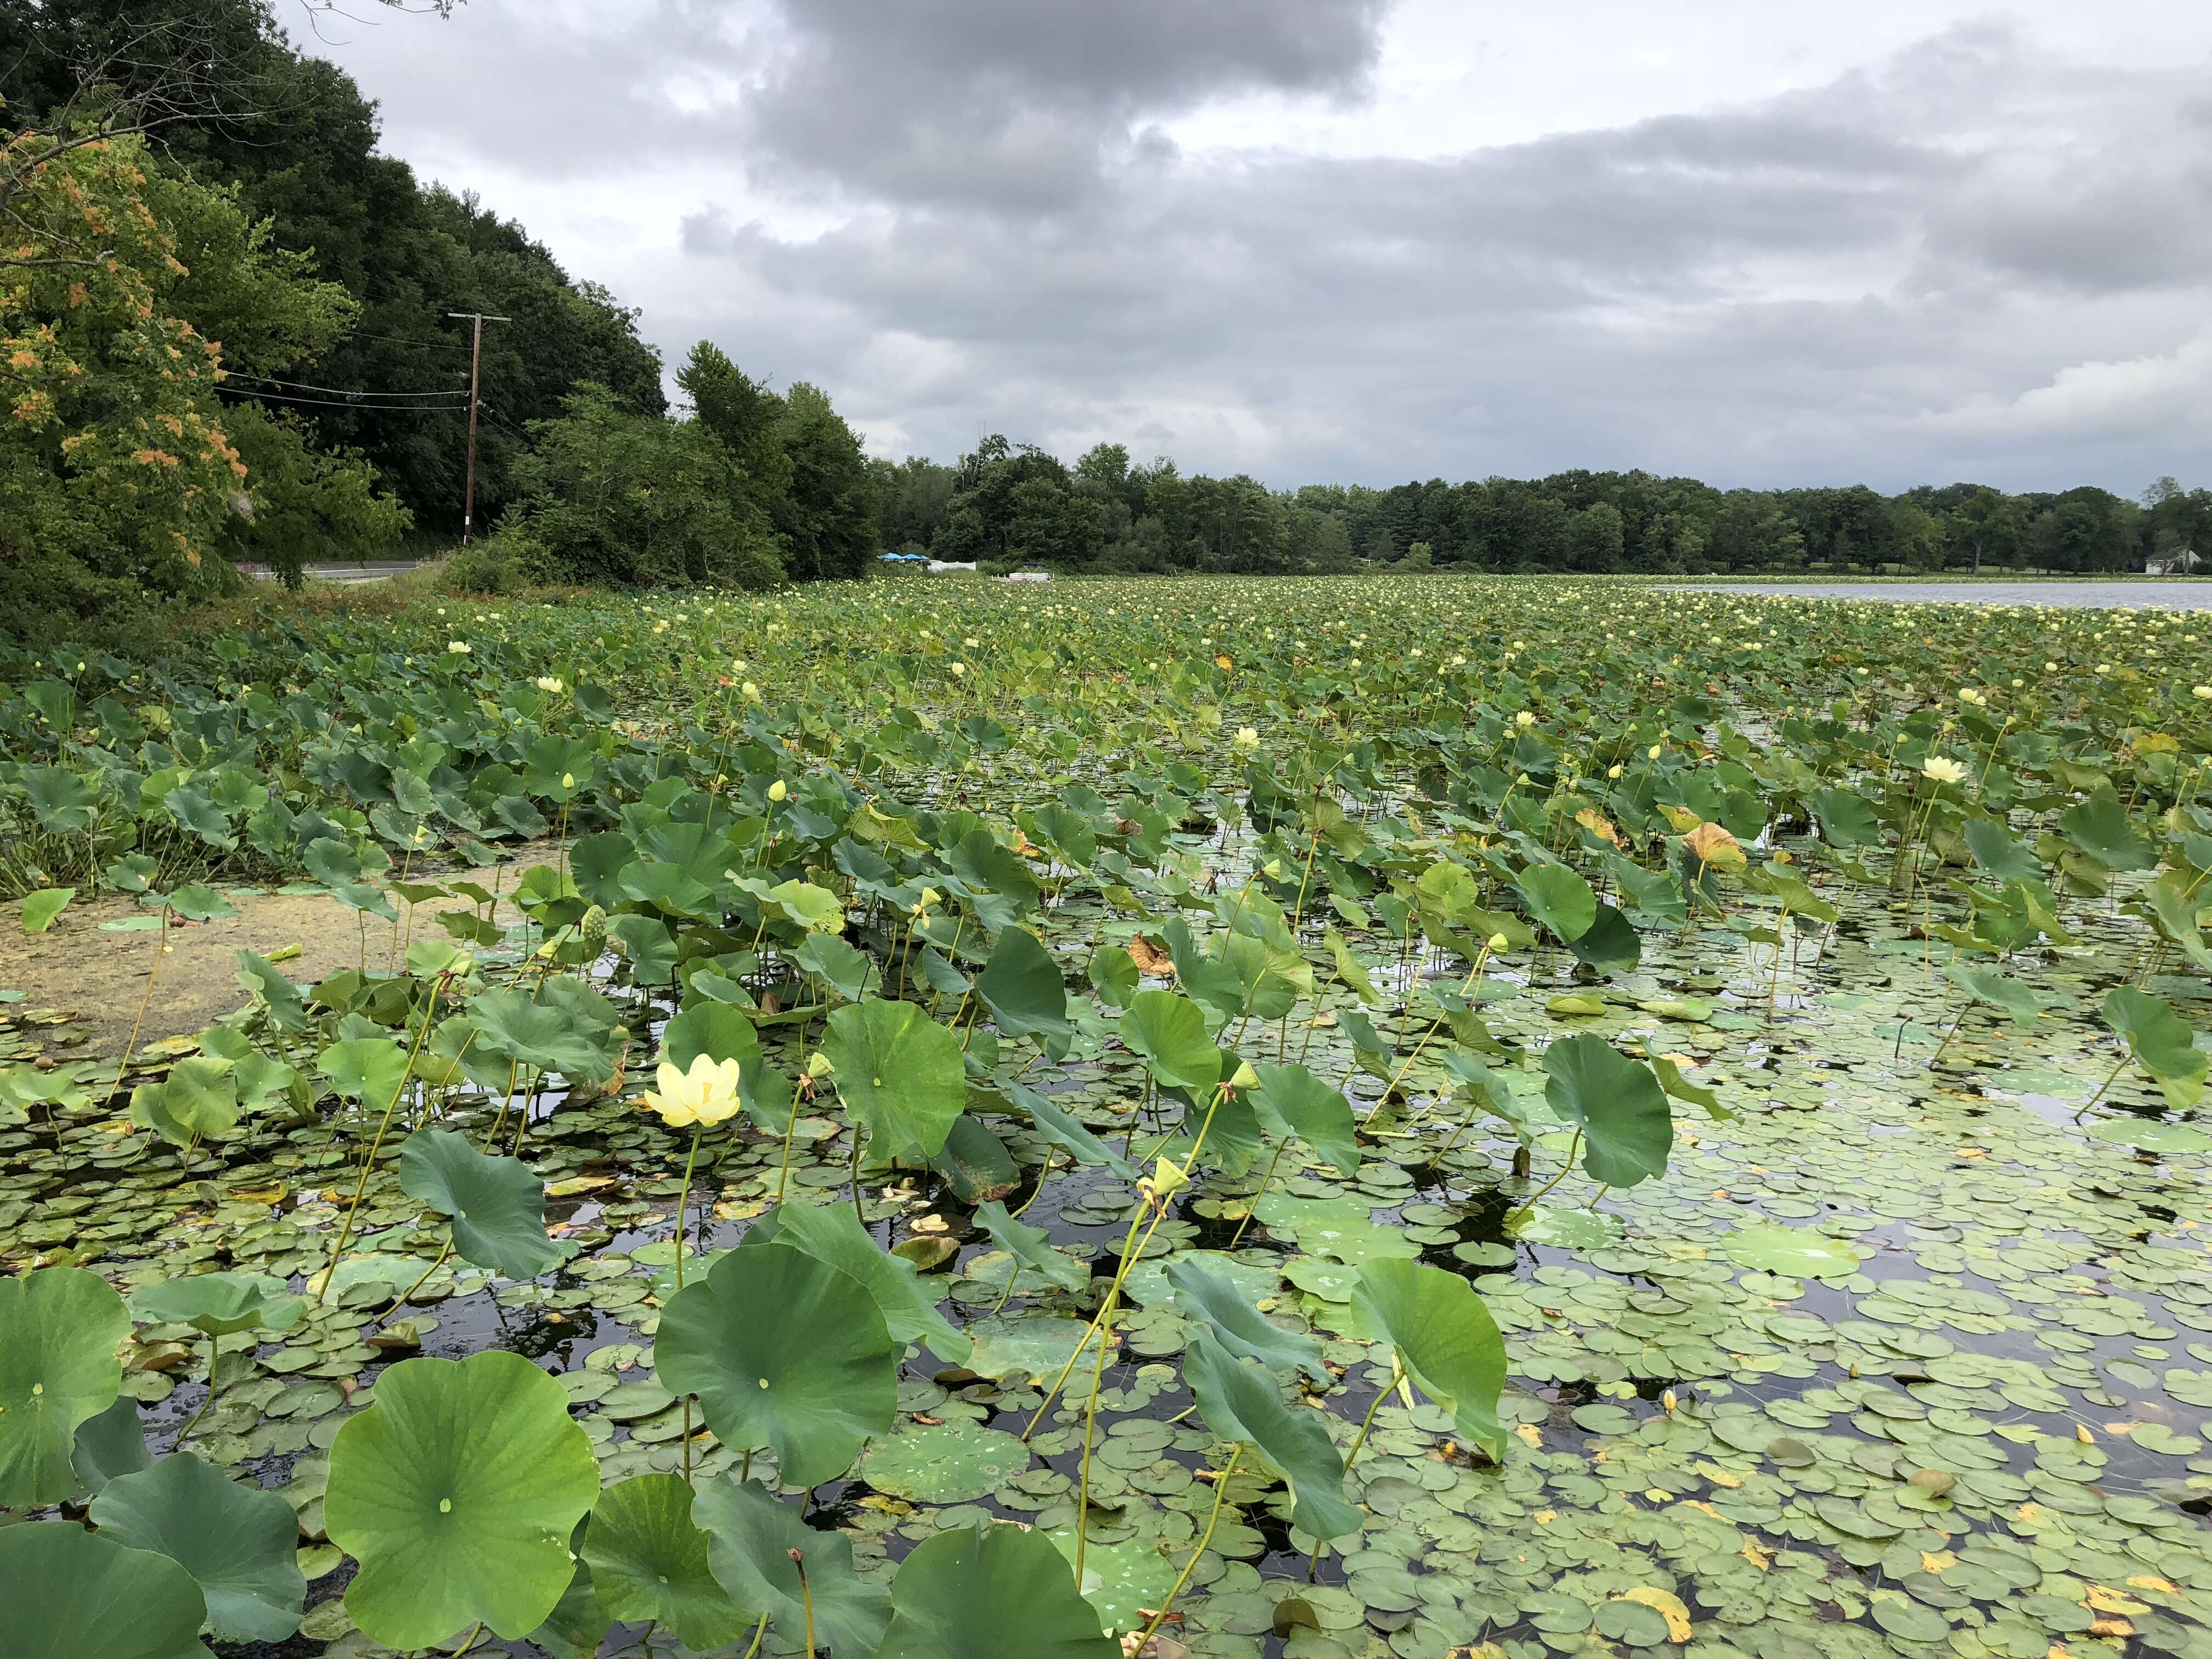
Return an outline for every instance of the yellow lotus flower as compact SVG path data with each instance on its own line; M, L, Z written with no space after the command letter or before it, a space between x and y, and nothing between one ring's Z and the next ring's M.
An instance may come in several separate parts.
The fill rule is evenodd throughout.
M789 792L784 779L777 778L769 787L766 793L769 801L780 803L787 799Z
M1246 753L1256 752L1261 745L1261 739L1255 727L1248 726L1238 728L1232 741L1234 748Z
M467 655L471 653L471 648L467 643L459 641L453 641L448 643L447 649L448 653L458 655Z
M718 1062L702 1054L684 1071L663 1060L655 1071L659 1090L646 1091L642 1098L672 1127L712 1126L732 1117L739 1109L739 1063L734 1060Z
M1930 756L1925 759L1922 769L1924 775L1937 784L1954 784L1963 781L1966 775L1966 768L1963 763L1952 758L1938 756Z
M560 678L552 676L540 676L536 682L537 688L542 692L550 695L557 695L565 690L564 683Z

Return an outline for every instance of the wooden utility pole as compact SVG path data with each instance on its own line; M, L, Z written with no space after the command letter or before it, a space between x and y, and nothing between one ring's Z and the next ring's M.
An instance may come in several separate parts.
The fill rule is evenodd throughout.
M473 526L473 486L477 444L479 368L483 324L511 322L511 319L477 313L447 313L449 319L471 319L473 325L466 477L465 490L464 546L470 544Z

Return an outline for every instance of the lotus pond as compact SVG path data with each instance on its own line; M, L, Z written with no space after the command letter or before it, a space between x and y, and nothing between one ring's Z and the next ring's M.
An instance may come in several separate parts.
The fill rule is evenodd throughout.
M184 659L0 652L0 878L20 939L143 951L134 1009L0 997L0 1656L793 1654L916 1659L1668 1654L1705 1659L2063 1658L2212 1652L2212 1323L2204 1093L2212 641L2187 614L1854 604L1545 578L986 584L911 580L782 596L265 611ZM223 964L223 1018L174 1030L180 943L310 898L351 951L300 981L265 939Z

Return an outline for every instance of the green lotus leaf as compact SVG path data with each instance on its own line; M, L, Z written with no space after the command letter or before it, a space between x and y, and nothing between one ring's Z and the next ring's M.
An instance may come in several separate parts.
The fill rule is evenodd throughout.
M1568 942L1569 949L1578 960L1604 973L1624 973L1633 970L1641 962L1642 941L1632 923L1622 911L1612 904L1599 902L1591 924L1577 937Z
M1847 1243L1808 1231L1774 1224L1761 1224L1741 1229L1723 1240L1723 1248L1731 1260L1753 1269L1800 1278L1841 1278L1859 1271L1860 1252Z
M742 1060L762 1053L758 1036L752 1024L738 1008L715 1002L703 1002L678 1013L665 1024L661 1035L663 1060L684 1071L702 1054L716 1062L732 1060Z
M1068 1020L1066 981L1058 963L1035 935L1020 927L1003 930L981 974L975 981L975 992L991 1012L1000 1031L1010 1037L1035 1036L1063 1042L1072 1038L1074 1031Z
M81 1423L76 1430L72 1461L77 1480L88 1492L97 1495L111 1480L150 1468L152 1458L146 1446L137 1400L120 1395L111 1407Z
M795 966L817 975L848 1001L856 1002L863 996L881 988L882 975L867 954L831 933L817 932L810 933L789 957Z
M1133 996L1118 1024L1119 1032L1124 1045L1149 1061L1154 1075L1164 1086L1209 1091L1221 1079L1221 1055L1200 1006L1188 999L1164 990L1145 990Z
M1111 944L1100 946L1094 953L1087 974L1095 994L1103 1006L1118 1010L1126 1007L1130 998L1141 988L1141 974L1127 948Z
M737 1641L749 1632L760 1616L738 1606L714 1578L708 1566L709 1535L694 1522L695 1491L688 1481L673 1474L646 1474L621 1482L604 1491L593 1506L581 1553L590 1570L592 1591L613 1619L659 1622L689 1647L703 1650Z
M546 1234L544 1217L545 1194L543 1182L516 1158L478 1153L465 1136L449 1130L424 1127L410 1135L399 1155L400 1186L408 1195L450 1218L453 1249L464 1260L518 1281L532 1279L557 1266L564 1255Z
M1148 1618L1146 1610L1159 1608L1177 1581L1179 1561L1163 1540L1139 1537L1108 1544L1093 1536L1086 1541L1080 1591L1108 1634L1139 1630ZM1075 1549L1074 1529L1061 1526L1043 1532L1073 1569Z
M235 907L220 893L203 884L192 884L179 887L167 896L165 903L173 915L188 921L202 922L234 917L239 914Z
M924 1343L941 1358L956 1364L967 1363L972 1345L967 1334L950 1322L939 1310L938 1295L909 1261L881 1250L845 1206L793 1204L772 1208L749 1229L740 1248L774 1243L787 1245L851 1275L869 1291L895 1343Z
M182 1146L226 1133L236 1126L241 1111L233 1061L201 1054L177 1060L161 1083L135 1085L129 1110L132 1121L154 1130L171 1144Z
M2158 862L2155 852L2137 830L2114 790L2108 784L2060 811L2057 822L2061 833L2099 864L2112 871L2151 870Z
M1053 1145L1066 1152L1080 1164L1107 1168L1122 1180L1133 1182L1140 1172L1127 1158L1041 1091L1018 1083L1008 1083L1006 1091L1014 1103L1029 1114L1037 1133Z
M207 1613L202 1593L188 1572L166 1555L129 1547L70 1522L52 1522L0 1528L0 1609L5 1609L0 1650L10 1659L214 1659L198 1636Z
M1590 1249L1616 1242L1623 1234L1624 1224L1619 1217L1574 1205L1537 1203L1511 1227L1511 1237L1519 1241L1571 1249Z
M808 1487L844 1474L868 1439L888 1431L895 1420L902 1346L892 1339L873 1296L861 1280L793 1247L772 1243L733 1251L665 1304L655 1344L657 1374L672 1393L699 1397L708 1425L724 1443L739 1451L772 1447L786 1484Z
M2095 1124L2087 1133L2099 1140L2145 1152L2164 1155L2194 1153L2212 1151L2212 1137L2189 1125L2172 1123L2155 1119L2117 1118Z
M2176 1109L2185 1110L2195 1105L2204 1093L2209 1057L2194 1045L2194 1031L2166 1000L2122 985L2107 992L2101 1010L2106 1024L2125 1041L2132 1054Z
M382 1037L351 1037L331 1044L318 1055L317 1068L337 1094L382 1110L399 1094L408 1075L406 1052Z
M959 1203L974 1204L1003 1196L1020 1184L1019 1170L1002 1140L978 1118L963 1115L953 1121L943 1147L928 1159L931 1168L945 1176L953 1198Z
M1610 1186L1629 1187L1665 1173L1674 1138L1671 1115L1664 1092L1649 1066L1625 1058L1599 1035L1585 1034L1555 1041L1543 1054L1547 1101L1559 1118L1581 1126L1584 1133L1583 1167L1591 1176Z
M1026 1224L1009 1214L1002 1203L994 1200L980 1206L975 1212L975 1221L983 1226L996 1244L1013 1256L1021 1268L1034 1272L1050 1285L1071 1292L1087 1287L1091 1275L1088 1265L1050 1247L1050 1231Z
M1001 1381L1024 1376L1050 1379L1070 1360L1088 1327L1085 1320L1055 1313L1036 1310L988 1316L974 1322L966 1328L974 1346L965 1365L979 1375Z
M136 1317L150 1322L188 1324L210 1337L258 1329L281 1334L299 1324L309 1307L304 1297L290 1292L285 1281L268 1275L239 1272L221 1272L169 1279L137 1288L131 1294L130 1307Z
M1355 1313L1387 1333L1401 1362L1417 1385L1451 1413L1459 1436L1484 1447L1495 1462L1504 1462L1506 1437L1496 1409L1505 1376L1506 1355L1503 1338L1485 1302L1464 1278L1439 1268L1403 1261L1376 1261L1364 1265L1352 1299Z
M492 1350L458 1362L418 1358L397 1364L380 1375L372 1407L344 1421L332 1445L324 1517L328 1536L362 1564L344 1597L347 1612L372 1639L403 1650L431 1646L478 1620L507 1640L526 1636L546 1620L572 1581L569 1535L599 1494L599 1470L590 1438L568 1413L568 1396L558 1382L520 1355Z
M554 1609L527 1639L560 1659L596 1659L612 1625L612 1617L598 1598L589 1565L580 1554L588 1521L572 1540L571 1548L577 1554L572 1578Z
M967 1101L962 1045L951 1030L933 1022L918 1004L870 998L838 1008L830 1016L820 1050L830 1061L838 1094L883 1153L892 1156L913 1148L927 1158L939 1153Z
M2029 988L1993 967L1978 968L1962 963L1952 963L1944 969L1946 976L1974 1000L1999 1009L2021 1026L2032 1024L2043 1011L2043 1002Z
M965 1503L988 1497L1030 1465L1030 1450L1015 1434L954 1420L939 1425L911 1425L871 1445L860 1462L859 1475L878 1491L916 1503L935 1504Z
M1962 834L1976 865L2002 880L2042 881L2045 868L2031 850L1996 819L1974 817L1962 824Z
M1184 1375L1206 1425L1218 1437L1250 1444L1288 1483L1294 1500L1294 1524L1312 1536L1325 1541L1359 1529L1364 1517L1343 1496L1343 1464L1318 1413L1285 1405L1278 1383L1267 1372L1235 1358L1201 1326L1188 1348Z
M536 1000L527 993L514 989L497 989L479 994L467 1004L467 1015L478 1031L476 1048L488 1054L578 1080L603 1084L613 1075L614 1061L611 1042L574 1010L559 1006L551 997Z
M1120 1644L1102 1632L1098 1613L1079 1594L1066 1559L1049 1540L1033 1531L1008 1524L985 1522L937 1534L918 1546L902 1561L890 1592L894 1613L876 1659L1120 1659Z
M848 1534L807 1526L795 1506L781 1503L758 1483L725 1475L699 1492L692 1518L709 1534L708 1560L713 1575L735 1602L765 1613L788 1648L797 1649L807 1627L810 1598L816 1639L836 1654L876 1655L890 1616L890 1600L881 1587L855 1577L852 1564L852 1543Z
M58 1503L76 1492L72 1455L78 1427L114 1405L123 1375L115 1351L131 1329L121 1297L100 1276L76 1267L54 1267L0 1280L0 1505L23 1507Z
M1255 1359L1274 1369L1302 1369L1317 1383L1327 1388L1334 1380L1322 1361L1322 1345L1312 1338L1277 1327L1249 1302L1229 1279L1215 1273L1194 1258L1170 1260L1164 1271L1178 1307L1190 1318L1203 1321L1223 1346L1237 1358Z
M300 1627L307 1582L295 1560L300 1522L290 1504L276 1493L241 1484L191 1453L177 1452L141 1471L111 1480L90 1506L89 1517L103 1534L130 1547L168 1556L192 1575L204 1597L206 1626L220 1639L240 1642L283 1642Z
M46 931L76 895L76 887L58 887L30 893L21 900L21 915L24 931L32 933L41 933Z
M1260 1064L1254 1066L1261 1085L1246 1093L1263 1127L1280 1137L1296 1136L1314 1148L1341 1175L1356 1174L1361 1161L1353 1113L1348 1100L1301 1064Z
M1597 918L1598 903L1595 891L1581 875L1563 865L1539 863L1524 869L1515 883L1532 916L1553 931L1562 941L1571 944L1580 939Z

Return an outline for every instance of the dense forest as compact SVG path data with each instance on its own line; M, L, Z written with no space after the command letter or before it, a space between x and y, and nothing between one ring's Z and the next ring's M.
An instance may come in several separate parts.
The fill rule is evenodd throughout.
M1533 481L1413 482L1386 489L1330 484L1273 491L1252 477L1186 477L1166 458L1133 466L1124 446L1101 443L1069 466L1042 450L993 435L953 466L921 459L874 463L884 538L893 547L946 559L1122 571L1328 572L1367 568L1675 574L1874 568L2129 572L2212 546L2212 491L2161 478L2135 501L2090 486L2056 494L2012 495L1972 483L1920 487L1889 498L1867 487L1723 490L1694 479L1577 470Z
M672 374L629 310L473 196L419 181L405 162L379 154L376 109L345 73L291 45L268 0L0 1L0 629L22 635L236 586L244 564L295 580L305 563L450 547L464 518L471 313L501 318L483 335L473 522L492 530L452 567L457 584L495 591L525 583L745 585L859 576L887 549L991 565L1133 572L1340 572L1367 568L1674 573L1877 568L2130 571L2212 545L2212 493L2161 480L2135 501L2094 487L2020 495L1964 483L1886 497L1863 485L1755 491L1636 472L1273 489L1251 477L1208 477L1100 443L1072 464L997 435L952 464L874 459L819 387L772 383L702 340Z

